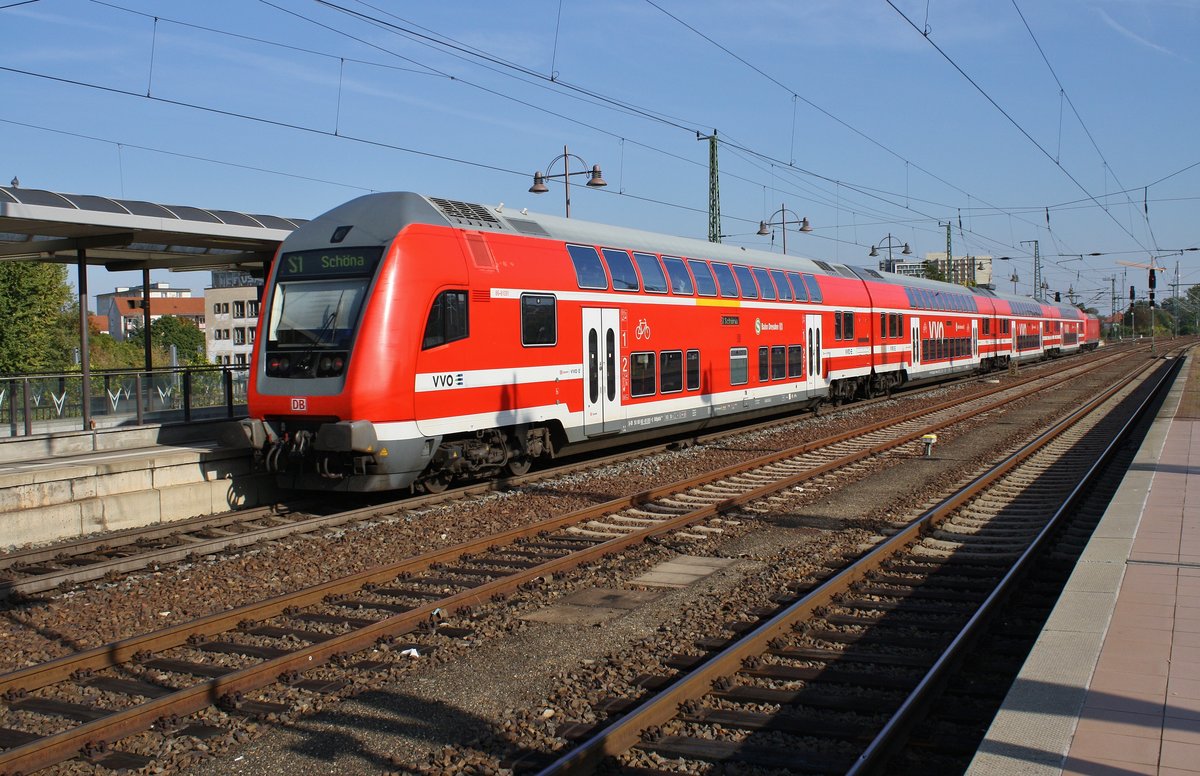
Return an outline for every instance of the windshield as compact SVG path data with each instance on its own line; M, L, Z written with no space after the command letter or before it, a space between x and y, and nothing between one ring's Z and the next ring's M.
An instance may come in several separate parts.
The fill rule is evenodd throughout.
M280 282L275 290L268 326L268 339L271 344L283 346L291 345L312 347L347 348L357 321L369 278L357 278Z

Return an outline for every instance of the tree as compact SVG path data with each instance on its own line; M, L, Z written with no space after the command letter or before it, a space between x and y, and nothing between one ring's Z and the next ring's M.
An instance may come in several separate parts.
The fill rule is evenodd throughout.
M0 262L0 373L21 373L63 370L72 362L71 350L62 348L61 327L64 316L68 313L72 292L67 280L67 268L63 265L40 262L15 262Z
M948 280L945 275L938 266L937 262L930 260L926 260L923 264L924 277L928 279L945 282Z
M179 364L205 364L205 338L203 332L190 320L174 316L162 316L151 322L151 338L153 350L153 362L160 366L169 364L170 345L175 346ZM128 341L135 344L139 349L144 347L143 333L140 327L129 336Z
M90 369L95 370L140 369L144 368L144 354L140 347L128 341L119 341L110 335L101 333L92 327L89 334Z

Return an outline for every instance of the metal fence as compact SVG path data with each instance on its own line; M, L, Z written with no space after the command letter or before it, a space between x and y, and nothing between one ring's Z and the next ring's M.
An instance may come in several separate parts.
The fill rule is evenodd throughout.
M248 373L247 365L207 365L188 367L166 367L149 371L139 370L93 371L86 381L81 373L0 375L0 438L77 430L148 424L186 423L201 420L238 417L245 414Z

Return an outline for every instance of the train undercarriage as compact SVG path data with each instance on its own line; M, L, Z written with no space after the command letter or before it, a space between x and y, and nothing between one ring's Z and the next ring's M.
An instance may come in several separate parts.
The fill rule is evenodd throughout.
M414 488L433 493L444 491L453 481L461 479L486 479L504 476L520 476L528 472L536 459L554 456L555 447L550 430L543 426L525 426L506 430L494 428L442 440L425 471L414 483Z

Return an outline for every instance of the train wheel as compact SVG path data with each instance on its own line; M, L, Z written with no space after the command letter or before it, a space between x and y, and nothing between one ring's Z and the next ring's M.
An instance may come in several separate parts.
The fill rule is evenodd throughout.
M529 472L533 463L528 457L517 457L509 460L507 467L509 473L514 476L521 476Z

